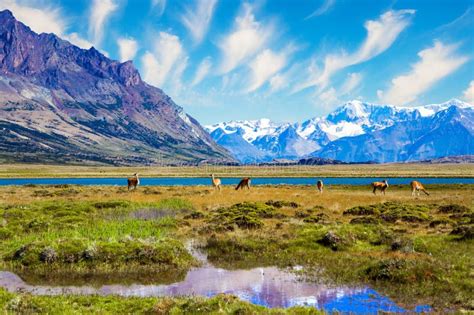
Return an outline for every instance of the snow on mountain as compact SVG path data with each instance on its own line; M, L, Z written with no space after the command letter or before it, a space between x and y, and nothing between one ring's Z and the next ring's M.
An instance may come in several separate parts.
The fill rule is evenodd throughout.
M264 160L279 158L303 158L312 152L324 150L326 146L340 139L350 138L373 133L403 123L416 122L424 118L432 117L438 113L446 110L451 107L463 109L472 108L473 105L454 99L444 103L412 107L399 107L391 105L366 103L356 100L345 103L324 117L315 117L299 123L278 123L265 119L246 121L238 121L224 122L204 127L211 133L218 129L228 134L234 133L264 154ZM236 151L235 147L230 146L213 137L216 142L232 152ZM262 157L246 157L245 159L258 160ZM239 150L240 161L242 161L242 150Z

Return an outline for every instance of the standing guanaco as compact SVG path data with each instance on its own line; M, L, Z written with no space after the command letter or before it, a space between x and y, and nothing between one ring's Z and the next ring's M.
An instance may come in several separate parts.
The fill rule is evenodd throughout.
M416 192L419 197L420 194L420 190L424 192L426 195L430 195L429 194L425 189L422 184L418 181L413 181L410 183L412 190L412 197L413 195L414 197Z
M317 188L320 194L324 193L323 192L323 188L324 184L323 184L322 180L318 180L317 183Z
M376 194L376 190L380 190L385 196L385 192L389 185L387 180L383 180L382 182L375 182L371 183L371 185L373 188L373 192L374 196Z
M220 190L221 188L221 180L219 178L215 178L214 174L209 175L211 176L212 180L212 184L214 188Z
M251 178L243 178L236 187L235 190L244 189L242 188L247 187L250 191L250 188Z
M133 175L134 176L127 179L128 183L128 189L130 192L131 188L136 189L140 182L138 175L140 174L136 173Z

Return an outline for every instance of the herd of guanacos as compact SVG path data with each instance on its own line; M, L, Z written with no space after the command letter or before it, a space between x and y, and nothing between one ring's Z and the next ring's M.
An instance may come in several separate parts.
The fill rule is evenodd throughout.
M373 189L373 194L375 194L378 189L381 193L385 195L385 192L389 185L387 180L383 180L382 182L374 182L370 184ZM423 185L418 181L413 180L410 184L412 191L412 196L419 195L421 191L428 195L430 194L425 190ZM135 189L140 183L139 174L135 173L132 177L128 178L128 190ZM251 178L246 177L241 180L235 188L235 190L243 189L245 188L250 189ZM221 180L215 177L213 173L210 176L212 180L212 185L215 189L220 190L221 188ZM322 195L324 185L322 180L318 180L316 184L318 190Z

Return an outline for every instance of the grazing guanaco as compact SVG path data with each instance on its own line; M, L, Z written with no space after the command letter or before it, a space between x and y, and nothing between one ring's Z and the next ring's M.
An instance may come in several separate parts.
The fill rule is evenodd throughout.
M243 178L236 187L235 190L243 189L246 186L250 191L250 188L251 178Z
M318 180L317 183L317 188L320 194L324 193L323 192L323 188L324 184L323 184L322 180Z
M221 180L219 178L215 178L214 174L209 175L211 176L212 180L212 184L214 188L220 190L221 188Z
M134 176L127 179L128 183L128 189L130 192L131 188L136 189L140 182L138 175L140 174L136 173L133 175Z
M419 197L420 194L420 190L424 192L426 195L430 195L429 194L425 189L422 184L418 181L413 181L410 183L412 190L412 197L413 195L414 197L416 192Z
M374 196L376 194L376 190L380 190L385 196L385 192L389 185L387 180L383 180L382 182L374 182L370 185L373 187L373 192Z

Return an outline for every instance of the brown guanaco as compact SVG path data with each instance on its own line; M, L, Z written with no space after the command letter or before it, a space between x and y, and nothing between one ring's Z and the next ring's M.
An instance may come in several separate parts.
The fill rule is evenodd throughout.
M324 185L322 180L318 180L317 183L317 188L320 194L324 193L323 192L323 189Z
M243 178L238 184L235 189L236 190L243 189L244 187L248 187L246 188L250 189L251 178Z
M214 188L220 190L221 188L221 180L219 178L215 178L214 174L209 175L211 176L212 180L212 184Z
M380 190L385 196L385 192L389 185L387 180L383 180L382 182L375 182L371 183L371 185L373 188L373 194L376 194L376 190Z
M128 189L130 192L131 188L136 189L140 182L138 175L140 174L136 173L133 175L134 176L127 179L128 183Z
M429 194L425 189L423 185L418 181L413 181L410 183L412 190L412 196L416 196L415 195L416 192L418 196L420 195L420 191L423 191L426 195L430 195Z

